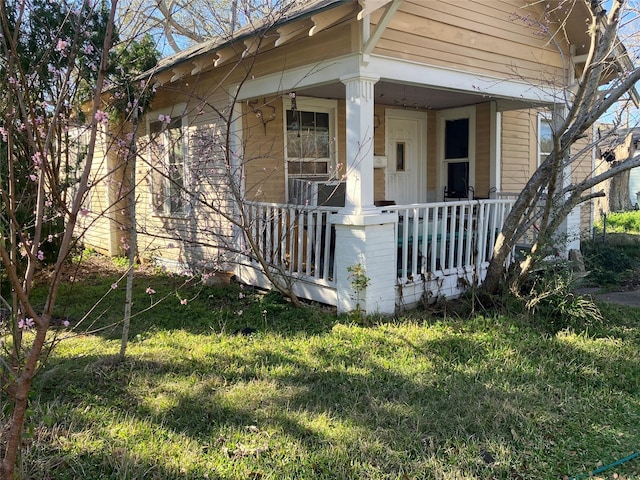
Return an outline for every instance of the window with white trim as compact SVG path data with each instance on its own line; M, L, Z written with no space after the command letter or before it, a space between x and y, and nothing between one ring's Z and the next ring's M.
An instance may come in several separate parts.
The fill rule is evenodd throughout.
M152 208L155 214L165 216L181 216L187 213L186 189L187 159L187 142L185 132L185 117L172 118L168 115L159 114L150 117L148 124L149 140L149 158Z
M336 147L336 133L335 129L337 105L335 101L319 99L299 98L292 95L285 99L285 147L286 169L290 186L295 179L318 180L328 180L337 177Z

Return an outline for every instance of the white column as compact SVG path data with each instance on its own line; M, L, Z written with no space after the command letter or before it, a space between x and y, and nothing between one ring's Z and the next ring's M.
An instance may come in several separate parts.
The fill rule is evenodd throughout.
M365 76L356 74L343 77L339 79L346 85L346 177L346 195L344 212L358 213L374 209L374 191L373 145L374 127L373 123L374 115L374 85L380 78L376 76Z
M559 246L563 257L567 258L570 250L576 250L580 249L580 205L574 207L560 225L557 232L557 237L559 241ZM552 112L552 116L554 128L562 122L566 114L566 108L557 106ZM566 187L572 183L572 164L568 163L563 169L562 174L562 188ZM570 149L567 155L571 155Z
M395 312L396 304L396 289L397 276L396 272L397 240L395 229L398 214L373 214L364 215L336 215L336 259L337 313L353 311L357 304L368 314L378 313L383 314L391 314ZM369 280L369 286L360 292L356 292L348 268L358 264L363 268L365 275Z
M396 213L382 213L374 205L373 137L374 133L374 85L380 78L355 74L340 78L346 88L346 191L345 208L332 218L336 226L336 267L337 305L339 313L351 311L358 305L368 314L375 313L390 314L395 311L397 238L395 226L398 217ZM348 268L358 264L363 268L370 285L356 295Z
M502 134L501 130L502 126L501 117L501 113L497 109L496 101L490 103L490 186L490 191L498 192L501 191L501 138ZM497 198L497 195L490 195L490 198Z

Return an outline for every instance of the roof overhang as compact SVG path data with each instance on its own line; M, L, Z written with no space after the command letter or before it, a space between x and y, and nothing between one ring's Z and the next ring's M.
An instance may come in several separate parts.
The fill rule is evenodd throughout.
M297 39L314 36L321 31L346 20L356 18L360 20L379 9L384 9L373 31L368 32L368 23L363 26L365 34L360 55L368 58L403 0L308 0L300 6L265 19L260 24L240 29L233 37L226 39L216 38L159 61L154 69L144 74L140 78L152 77L160 84L171 82L245 58L257 52L279 47ZM575 0L568 15L558 21L558 34L563 36L563 40L574 46L571 59L571 65L578 65L587 61L587 53L590 41L585 20L591 18L591 11L586 0ZM514 92L522 91L533 92L525 95L524 101L533 101L544 104L557 97L556 93L542 87L529 86L521 88L510 88ZM634 66L623 45L619 44L615 50L613 59L616 67L611 76L630 71ZM490 84L501 86L507 84L514 86L519 83L502 79L487 79L487 90L493 89ZM638 93L634 87L630 92L633 102L640 102ZM295 76L296 72L281 72L277 76ZM521 94L517 93L506 97L517 99ZM403 82L411 83L410 79L403 78ZM303 69L308 75L309 67Z
M599 13L604 13L600 17L603 26L606 27L608 21L601 4L596 2L588 2L588 0L578 0L574 5L565 27L567 38L574 47L571 58L572 65L577 66L584 65L589 59L588 49L591 42L591 38L588 32L588 25L584 19L592 19L592 11L589 3L595 3ZM636 68L631 59L626 48L620 39L616 38L614 47L609 58L612 64L604 77L605 82L609 82L617 77L627 74ZM629 94L636 107L640 106L640 95L634 86L629 90Z
M304 37L311 37L328 28L350 18L362 19L372 12L389 4L396 4L395 9L386 8L388 19L403 0L309 0L292 9L272 15L264 19L259 23L239 29L231 38L215 38L187 49L174 55L161 59L155 68L141 75L141 78L154 77L160 83L172 82L190 74L194 75L205 70L217 67L244 58L261 50L278 47ZM383 27L376 30L382 33Z

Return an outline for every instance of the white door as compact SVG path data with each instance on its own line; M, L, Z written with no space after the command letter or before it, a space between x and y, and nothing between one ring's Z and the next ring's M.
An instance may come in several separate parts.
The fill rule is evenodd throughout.
M424 119L413 115L409 115L410 112L399 112L387 117L386 122L387 137L386 141L387 155L387 164L385 178L385 196L387 200L392 200L399 204L407 204L418 203L426 201L426 160L423 138L423 131Z

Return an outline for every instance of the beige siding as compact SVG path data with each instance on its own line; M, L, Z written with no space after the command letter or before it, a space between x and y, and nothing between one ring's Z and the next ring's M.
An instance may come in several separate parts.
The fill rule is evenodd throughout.
M281 97L274 97L267 99L260 99L259 105L266 104L271 106L259 108L265 112L274 112L275 118L264 125L262 121L251 109L247 103L243 103L243 136L244 158L246 181L246 199L254 201L277 202L281 203L286 201L285 194L284 134L283 102Z
M502 113L501 158L501 182L500 191L505 192L519 192L533 172L537 162L535 157L537 152L536 131L537 113L531 110L516 110Z
M374 109L374 155L379 156L384 156L387 154L386 149L385 126L386 117L385 113L386 109L383 105L376 105Z
M385 31L373 53L461 70L478 72L502 78L521 78L538 83L552 81L558 82L561 78L562 64L561 56L539 31L537 27L530 27L514 16L514 11L523 16L531 13L533 19L539 14L534 6L525 11L518 0L500 2L493 0L467 0L463 2L413 1L405 0ZM372 17L374 22L378 21L380 12Z
M180 108L176 107L171 113L175 117L185 112L189 124L185 131L189 148L188 165L189 192L197 195L198 202L192 205L188 214L169 217L157 215L152 206L148 157L146 123L142 125L142 130L139 145L140 159L137 163L136 175L138 184L136 209L138 228L139 254L143 257L173 261L194 271L226 270L230 268L225 256L232 241L232 229L228 218L232 217L234 205L229 194L227 160L225 152L226 128L224 120L209 106L204 106L196 92L190 92L181 97L175 94L159 95L155 100L149 115L151 119L164 108L181 104L176 100L192 98ZM212 105L225 114L229 113L228 96L221 88L207 98L208 105Z
M376 105L374 109L374 155L379 156L386 156L387 154L386 150L385 125L385 107L381 105ZM374 201L382 200L386 200L385 172L384 168L374 168Z
M84 208L88 209L90 213L86 217L80 216L78 223L80 228L86 230L83 238L83 242L86 247L92 248L103 254L112 255L110 232L110 223L106 217L99 213L106 208L107 200L107 187L105 182L100 180L106 174L106 143L103 135L98 135L91 172L91 182L92 188L89 190L87 198L84 203Z
M438 181L438 171L439 171L437 155L437 126L436 111L429 111L427 121L427 192L433 192L434 198L431 200L439 199L442 192L437 191Z
M352 41L352 27L348 22L323 31L311 37L306 36L299 40L289 42L282 47L275 48L266 54L258 56L253 71L261 74L276 73L281 71L283 67L292 68L304 65L312 65L317 62L348 54L353 52Z
M80 228L86 229L83 239L84 245L106 255L122 255L126 253L122 245L128 241L128 234L121 227L127 224L126 216L127 206L125 198L127 187L124 177L126 172L122 155L115 146L118 132L100 132L97 138L91 172L90 189L83 206L88 210L88 215L80 217L79 224Z
M578 183L592 176L592 162L592 139L590 135L577 141L572 147L572 152L579 154L578 158L572 163L572 183ZM586 202L580 205L580 229L583 238L589 238L591 232L592 202Z

